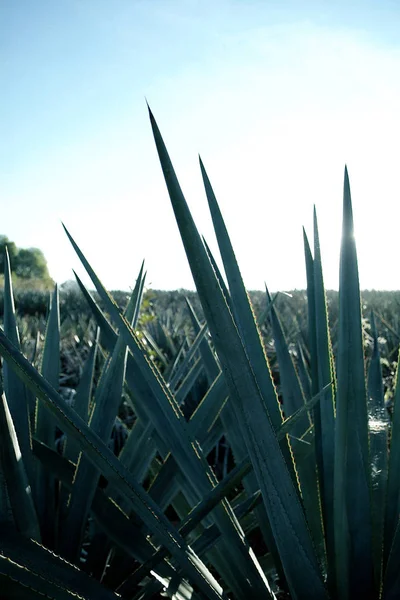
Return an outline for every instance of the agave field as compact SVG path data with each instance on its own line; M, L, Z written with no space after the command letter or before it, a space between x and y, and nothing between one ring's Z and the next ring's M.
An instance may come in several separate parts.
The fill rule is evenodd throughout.
M178 600L200 599L393 600L400 598L400 383L397 371L399 343L399 295L371 293L360 296L349 179L345 170L339 293L325 293L316 212L312 244L304 232L306 291L290 295L246 292L225 224L202 161L200 167L224 272L220 271L208 247L197 231L152 112L150 122L171 202L197 291L189 297L175 295L175 308L167 294L146 292L143 264L129 298L108 293L69 231L64 230L97 292L90 292L76 275L80 298L53 290L46 315L35 309L30 317L23 316L23 296L14 298L9 264L6 256L0 348L2 367L0 417L0 597L14 599L146 599L166 597Z

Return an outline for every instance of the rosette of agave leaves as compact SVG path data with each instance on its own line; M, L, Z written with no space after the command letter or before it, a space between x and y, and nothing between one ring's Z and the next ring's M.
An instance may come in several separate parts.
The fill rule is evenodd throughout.
M238 599L395 599L400 597L399 562L400 385L396 374L392 413L385 408L377 333L373 317L370 323L375 349L365 365L358 272L349 181L345 171L337 344L333 354L326 304L316 214L314 218L313 253L304 233L308 305L308 340L295 365L274 301L267 292L264 316L272 328L280 378L280 404L256 321L209 178L201 161L200 167L224 270L223 274L197 230L156 123L150 111L153 134L175 216L206 320L201 324L189 303L188 309L196 338L183 346L163 378L150 358L136 330L145 279L142 265L127 307L122 311L100 281L69 232L65 231L100 296L103 311L77 276L78 282L99 329L82 372L72 407L59 393L60 361L60 320L57 288L52 296L40 369L36 369L22 353L16 321L9 264L6 260L3 328L0 332L0 353L3 358L2 398L0 414L1 453L0 540L0 595L6 598L102 599L115 598ZM223 436L232 450L235 465L218 479L206 458ZM128 398L135 418L118 448L109 448L112 432L122 399ZM208 386L196 408L184 416L181 408L203 373ZM96 364L101 366L100 376L95 378Z

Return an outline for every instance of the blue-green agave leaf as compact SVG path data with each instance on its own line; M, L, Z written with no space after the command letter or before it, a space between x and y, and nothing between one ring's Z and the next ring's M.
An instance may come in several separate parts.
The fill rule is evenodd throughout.
M316 354L312 358L312 362L317 368L317 387L318 391L332 381L332 385L326 392L326 397L317 406L318 416L315 421L316 425L315 429L317 460L319 475L322 513L325 530L325 535L327 558L328 584L333 593L335 585L334 534L334 509L333 505L334 491L334 458L335 436L335 376L326 297L323 275L317 216L314 206L314 299L315 323L312 329L315 336L315 344L311 348Z
M37 468L37 474L35 488L36 503L41 529L43 543L50 549L55 549L57 541L57 511L54 491L55 487L55 479L39 464ZM58 390L59 386L60 364L60 319L58 287L56 285L52 295L46 328L41 370L43 376L54 389ZM36 421L35 436L51 448L55 448L56 432L56 424L54 419L40 399L37 399L36 408Z
M31 395L21 381L9 367L6 363L3 366L3 384L9 408L11 414L22 455L24 458L24 465L31 489L34 490L35 476L35 466L32 459L31 440L30 414L30 405L32 401ZM20 340L16 320L12 284L10 264L7 248L6 247L4 259L4 295L3 326L5 334L17 348L20 348Z
M100 439L62 398L54 389L33 367L0 330L0 353L37 397L41 399L58 423L60 428L76 440L80 445L82 450L106 479L130 500L134 511L161 543L166 546L188 576L209 598L222 598L222 590L191 548L187 546L170 523L142 488L122 465L118 459Z
M349 181L346 168L344 182L343 216L342 238L340 260L339 309L339 327L337 357L337 390L336 413L334 481L334 518L337 594L342 600L352 599L356 597L371 598L376 597L372 557L372 540L370 491L371 488L367 404L365 381L360 296L357 259Z
M15 523L19 532L27 537L39 541L41 540L40 529L31 490L26 473L24 463L12 418L5 394L0 390L1 395L0 404L0 459L1 469L7 485L7 489L14 518Z
M133 362L132 369L136 369L136 376L132 383L132 387L144 384L147 393L141 398L145 401L142 407L148 419L152 421L158 434L166 443L186 478L188 488L185 493L190 492L199 500L217 481L205 458L199 445L194 439L174 397L169 391L165 382L155 366L151 364L139 339L119 310L114 300L108 293L68 231L65 229L70 241L93 282L109 314L119 327L120 333L132 354ZM213 517L223 533L223 539L220 543L219 554L226 560L229 556L231 574L225 570L224 577L230 586L234 588L239 598L247 598L250 592L259 589L260 593L269 594L269 586L253 554L249 555L248 544L229 504L225 501L216 507Z
M385 568L393 542L396 529L399 529L398 525L400 510L400 487L399 483L400 475L400 408L400 353L399 353L396 371L391 434L389 459L388 466L388 478L385 507L384 542L384 556L383 567ZM398 559L399 553L396 559Z
M380 354L374 315L371 311L371 332L373 340L373 350L369 366L367 383L368 399L370 453L372 470L371 474L372 482L372 533L375 579L379 587L382 578L383 554L383 537L386 497L388 478L388 446L389 416L384 403L384 394Z
M230 398L242 428L242 432L260 487L263 499L293 598L327 597L316 555L299 498L277 439L259 386L260 382L255 377L256 364L250 365L248 357L220 287L179 185L162 138L151 111L150 117L158 153L175 215L198 292L212 337L222 365L230 394ZM273 391L271 378L252 315L252 323L263 358L263 362ZM281 419L276 396L274 392L280 423ZM298 552L292 553L294 545ZM245 333L241 327L241 337Z

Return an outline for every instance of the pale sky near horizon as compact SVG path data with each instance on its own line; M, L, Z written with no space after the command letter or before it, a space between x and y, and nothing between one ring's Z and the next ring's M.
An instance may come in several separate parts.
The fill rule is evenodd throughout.
M400 5L398 0L355 1L159 0L4 0L0 4L1 93L0 98L0 163L1 231L20 247L40 247L46 256L51 276L60 283L72 278L72 268L84 274L60 225L63 221L108 289L131 289L143 258L146 262L148 287L160 289L194 288L157 156L146 109L145 96L152 108L198 228L217 252L198 165L198 152L203 159L226 222L246 286L250 289L286 290L306 287L302 225L312 240L312 209L317 205L326 288L338 288L343 168L348 164L352 192L361 288L400 289L400 273L396 268L400 188L398 156L400 133Z

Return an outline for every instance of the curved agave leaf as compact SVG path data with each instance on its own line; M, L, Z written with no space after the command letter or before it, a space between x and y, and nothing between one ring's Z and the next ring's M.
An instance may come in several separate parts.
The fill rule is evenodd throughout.
M95 341L91 348L83 369L80 381L76 390L73 407L76 413L87 423L89 416L89 405L92 394L93 380L99 341L99 335L100 331L98 327ZM76 464L80 453L79 446L74 443L74 441L67 438L64 447L64 451L63 453L66 458Z
M175 372L172 378L167 382L171 390L175 390L179 382L182 378L185 372L195 356L204 337L207 332L207 325L205 324L198 333L194 341L186 353L182 362L179 367Z
M228 282L232 306L232 312L241 336L243 345L252 367L263 400L274 428L278 429L282 421L282 416L280 406L274 385L268 361L254 315L249 297L244 285L229 236L211 184L203 164L200 158L200 166L207 198L215 232ZM291 455L287 440L283 440L281 448L286 459L289 470L293 468Z
M393 537L393 541L388 558L384 581L383 593L382 600L397 600L400 595L400 572L399 567L400 545L400 520L398 520Z
M31 490L25 470L24 463L13 422L8 405L5 394L0 390L1 397L0 402L0 457L1 469L7 485L7 489L14 518L14 520L19 532L27 537L39 541L41 540L39 524L32 496Z
M304 391L304 395L307 400L312 397L311 384L311 379L309 374L305 356L303 346L300 342L297 342L296 347L298 358L298 363L297 365L299 378L301 383L302 388ZM312 415L311 417L313 422Z
M385 509L384 542L384 553L383 568L385 569L390 551L394 540L394 536L396 531L400 541L400 529L398 525L400 510L400 487L399 483L400 463L400 351L399 353L395 381L394 399L392 423L389 459L388 468L388 478ZM394 554L394 558L398 560L399 554Z
M141 530L140 525L136 523L134 519L129 519L127 516L103 490L97 489L91 507L92 514L100 528L113 543L127 554L142 563L151 560L157 549ZM47 468L51 470L68 488L72 489L75 466L64 458L38 441L33 439L34 452ZM177 573L166 560L157 563L157 575L165 577L172 577ZM169 556L166 551L164 556Z
M227 287L224 279L220 271L216 261L207 243L206 239L202 235L203 242L209 258L211 264L214 270L217 279L220 286L225 299L228 306L232 313L232 305L230 293Z
M39 463L37 469L37 476L35 488L37 509L41 528L43 545L51 549L56 549L57 540L57 512L55 498L55 479L45 471ZM58 289L56 285L51 300L49 315L46 328L44 347L41 368L41 373L54 389L58 390L59 386L60 358L60 318ZM36 404L36 421L35 436L51 448L55 448L56 430L56 423L38 398Z
M373 580L372 546L371 536L370 471L367 404L366 397L360 298L357 257L354 235L353 217L348 174L346 168L344 182L342 241L340 259L339 315L339 330L337 355L337 392L336 415L334 484L334 514L337 593L341 600L347 600L357 596L367 599L376 597L375 584Z
M115 343L117 334L116 333L102 311L74 270L73 272L79 287L81 290L85 298L101 332L101 341L109 351L112 351Z
M373 351L369 367L367 384L368 396L369 427L370 439L370 451L372 470L372 538L373 544L375 579L379 588L381 587L382 571L383 562L382 558L383 542L383 533L385 512L384 508L386 499L388 471L388 444L389 416L384 403L384 393L379 349L374 314L371 312L371 331L373 339Z
M155 504L108 448L50 385L12 344L0 329L0 353L37 397L41 399L64 431L76 440L80 445L82 450L95 466L106 478L112 485L116 487L131 501L133 509L162 544L166 546L192 581L211 598L222 598L222 590L213 577L207 570L190 547L187 546Z
M246 350L251 355L249 347L245 350L207 255L188 208L154 117L149 109L152 128L162 168L179 229L208 325L221 362L230 394L230 400L233 404L260 487L264 503L293 598L328 598L301 504L277 439L259 387L260 381L255 378L256 361L250 365ZM252 315L252 330L257 334ZM267 369L263 354L263 368ZM257 347L261 346L257 335ZM241 337L245 333L241 327ZM298 552L293 552L295 546Z
M28 539L21 535L2 531L1 542L2 551L0 557L1 594L3 598L29 598L44 598L52 600L72 600L78 598L97 600L116 600L118 596L78 569L57 556L38 543Z
M223 433L227 437L236 461L239 462L249 455L247 450L239 422L232 405L229 401L229 391L223 374L220 370L220 366L207 340L203 340L200 351L209 381L215 381L218 392L220 387L223 394L219 396L220 402L215 405L215 410L221 405L220 417L207 437L202 437L202 429L200 429L200 421L203 417L205 405L201 404L195 414L197 418L193 419L193 423L199 423L199 429L196 436L204 448L208 448L208 452L218 443ZM286 584L280 560L264 506L260 504L256 510L259 525L263 537L274 558L282 587ZM255 475L252 471L244 480L243 485L249 496L259 490L259 486ZM187 302L193 327L196 333L200 330L200 325L191 305ZM212 258L212 264L219 283L224 285L223 280ZM231 300L228 292L222 287L223 294L231 311ZM207 415L214 418L216 410ZM206 417L202 427L209 422ZM208 250L210 261L212 255ZM218 436L219 427L222 431Z
M30 486L34 491L35 473L35 466L32 458L30 420L29 416L30 408L30 404L34 402L30 393L20 380L8 366L9 365L3 364L3 379L4 389L12 418L15 428L22 456L24 457L24 465ZM10 263L7 248L5 248L4 265L4 296L3 327L6 335L16 347L20 349L20 341L16 321L12 285Z
M323 563L325 553L317 475L316 467L314 438L310 443L308 460L298 461L298 452L302 451L303 442L290 438L300 485L301 494L309 526L316 547L319 553L319 560ZM276 308L272 304L272 300L266 287L266 296L270 309L270 318L280 373L280 377L283 400L283 405L286 416L290 416L303 407L305 402L302 388L293 362ZM297 421L296 426L292 427L292 436L300 438L312 425L309 415L305 413L303 417Z
M127 350L126 345L121 337L118 337L111 358L105 363L103 371L95 393L94 406L90 420L90 428L107 444L109 440L121 400L125 373ZM99 480L100 474L88 459L82 456L77 466L74 483L69 502L68 511L65 521L64 528L65 533L61 541L60 550L63 556L75 562L79 556L87 518L92 500ZM141 284L143 265L125 313L127 320L132 321L135 314Z
M312 327L315 336L314 345L310 347L315 354L312 358L312 362L317 369L316 389L321 390L329 381L334 383L326 392L326 398L315 408L318 415L315 422L316 447L320 486L322 512L324 525L327 557L328 584L333 593L335 587L334 532L334 509L333 505L334 493L334 459L335 437L335 376L326 297L323 276L321 253L316 210L314 206L314 259L313 264L314 286L314 299L315 321Z
M196 504L218 481L210 468L197 441L193 437L174 397L170 392L161 375L148 359L145 351L135 333L121 314L113 298L109 295L72 237L65 228L68 237L94 284L112 319L118 324L120 334L131 351L133 359L132 370L136 368L132 386L133 391L139 385L143 386L142 391L143 408L148 419L152 421L159 436L163 438L178 464L187 481L186 494L191 494ZM216 507L213 516L223 535L217 557L212 557L218 571L217 561L224 562L223 577L239 598L247 599L250 593L270 594L269 586L252 551L248 549L248 544L228 502L224 501Z

